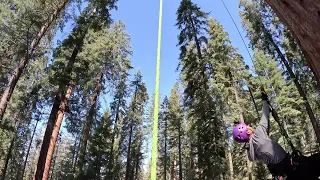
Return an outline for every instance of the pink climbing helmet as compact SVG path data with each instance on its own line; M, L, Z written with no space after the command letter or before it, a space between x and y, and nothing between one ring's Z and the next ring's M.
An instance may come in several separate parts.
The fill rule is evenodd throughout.
M240 143L248 142L249 140L249 136L247 134L247 125L244 123L240 123L236 125L233 129L233 136L234 140Z

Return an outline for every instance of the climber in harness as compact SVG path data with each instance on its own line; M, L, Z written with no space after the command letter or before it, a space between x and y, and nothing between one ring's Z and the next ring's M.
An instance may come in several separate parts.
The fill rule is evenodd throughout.
M270 104L268 100L267 94L262 90L261 92L262 96L261 96L263 104L262 115L260 121L258 125L255 129L249 126L242 122L236 125L233 130L233 137L236 142L242 143L246 143L245 146L248 152L248 157L250 161L260 161L267 165L270 172L273 176L274 179L301 180L315 180L319 179L320 173L320 153L316 154L309 157L303 156L300 152L295 150L292 154L287 153L278 143L270 139L269 135L270 121L270 110L272 111L272 115L276 118L278 118ZM294 147L291 142L292 150Z

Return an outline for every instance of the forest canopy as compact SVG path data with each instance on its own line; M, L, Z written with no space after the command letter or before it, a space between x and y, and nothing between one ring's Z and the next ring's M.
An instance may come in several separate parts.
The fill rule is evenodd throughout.
M151 156L151 142L153 130L155 93L151 93L153 86L147 83L145 73L131 60L135 53L130 30L124 21L115 19L113 13L121 8L117 0L91 0L87 1L75 0L5 0L0 2L0 174L1 180L40 179L65 180L79 179L138 180L149 180L152 165ZM249 162L244 146L232 140L232 127L239 122L245 122L253 127L257 126L260 119L262 106L260 87L264 88L272 105L278 113L280 121L294 146L307 156L319 151L320 139L320 110L319 91L315 77L293 35L267 4L258 0L238 0L239 14L247 45L250 49L250 59L244 59L244 54L233 44L228 33L220 22L198 5L196 0L181 0L176 10L174 21L177 32L175 41L179 54L176 63L170 63L178 77L168 94L162 93L159 99L157 156L156 173L157 179L188 180L199 179L228 180L259 179L264 180L272 177L265 164ZM271 117L271 138L276 141L288 152L292 151L288 140L281 133L278 123ZM60 33L66 33L64 38L57 40ZM248 67L248 60L253 64ZM154 61L146 58L144 61Z

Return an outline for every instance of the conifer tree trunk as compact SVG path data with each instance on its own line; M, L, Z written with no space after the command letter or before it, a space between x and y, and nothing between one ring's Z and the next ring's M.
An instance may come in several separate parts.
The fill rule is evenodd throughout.
M38 45L41 39L43 38L47 31L50 27L58 18L69 2L71 0L64 0L62 4L54 11L48 21L43 25L42 26L40 30L36 36L32 41L30 45L29 50L27 53L27 57L23 57L20 61L19 65L18 66L14 71L14 72L9 81L8 87L6 88L1 97L0 104L0 122L2 121L4 113L5 113L7 105L10 100L15 87L18 81L21 76L23 71L29 60L29 56L33 54L34 51Z
M128 176L130 176L131 160L131 147L132 141L131 143L132 139L133 125L133 120L131 120L130 126L129 137L128 146L127 155L126 170L126 174L125 179L128 180L133 178Z
M164 168L164 180L166 180L167 174L167 118L164 118L165 122L164 137L165 148L164 153L164 163L165 161Z
M12 153L13 149L16 136L15 134L11 140L10 145L8 151L8 153L6 157L4 168L2 169L2 173L1 180L5 180L7 170L9 162L12 156Z
M132 164L130 168L129 173L130 174L129 177L130 180L134 180L135 176L134 177L135 173L135 169L137 162L138 162L136 158L137 156L137 149L132 148L134 149L133 150L131 158ZM136 161L136 162L134 161L135 159Z
M173 180L177 180L176 175L176 171L175 173L176 169L176 161L174 156L174 159L172 163L173 167L172 165L171 172L171 179Z
M76 136L75 140L74 145L74 151L72 153L72 164L71 162L72 166L72 172L75 173L76 169L76 164L78 159L78 155L77 151L78 147L78 139L80 143L80 138L79 140Z
M59 149L59 147L60 143L58 143L57 142L57 147L54 157L55 155L52 165L52 167L50 179L53 180L54 169L55 167L57 157ZM57 141L59 142L59 140Z
M182 157L181 153L182 155L181 144L181 122L179 122L178 133L178 145L179 161L179 180L182 180L182 159L181 155Z
M68 112L68 101L71 95L72 89L74 84L69 77L71 73L78 54L83 44L84 38L88 30L88 27L78 27L77 31L75 35L76 39L74 39L75 43L75 48L74 48L65 70L64 73L65 78L67 78L66 82L62 81L55 95L54 101L47 125L40 151L38 162L35 169L35 173L33 179L36 180L47 180L49 176L49 171L51 164L52 157L54 150L56 141L65 112ZM84 21L84 16L79 19Z
M319 86L320 86L320 45L319 43L320 39L320 35L319 28L320 30L319 18L320 12L319 14L320 5L320 1L310 0L265 0L272 8L279 18L290 30L294 37L298 43L305 56L309 66L315 75Z
M18 128L18 124L17 115L15 115L14 118L11 118L15 121L14 126L14 134L10 142L10 144L7 155L5 161L4 167L0 172L0 173L2 172L1 180L5 180L5 178L9 162L12 156L12 152L14 147L14 144L17 134L16 132Z
M78 162L77 167L77 171L76 173L77 179L81 179L81 176L82 178L84 172L83 169L86 151L88 139L90 134L93 118L98 98L99 95L102 88L102 82L104 74L106 68L105 66L101 72L100 72L94 92L95 92L92 98L91 104L88 113L86 120L86 125L85 123L84 131L82 139L82 144L81 142L82 147L80 149Z
M39 120L37 120L34 128L32 134L29 145L28 146L28 147L24 163L22 171L22 180L24 175L24 174L26 167L26 166L28 159L30 153L31 147L35 133Z
M131 154L131 148L133 129L133 125L134 121L133 116L130 123L129 139L128 144L127 156L126 169L126 171L125 180L127 180L131 179L132 177L131 178L129 177L130 175ZM135 107L134 109L135 104L134 104L136 101L136 97L138 88L136 86L135 91L133 102L133 104L132 113L136 112L135 111Z
M132 139L133 125L133 120L131 120L130 127L128 147L127 154L126 170L126 175L125 179L128 180L133 178L131 176L130 178L131 160L131 147L132 141L131 143Z
M23 179L24 178L24 174L27 162L31 147L33 140L34 135L39 121L40 120L40 116L38 113L36 116L36 123L31 135L31 137L27 150L24 162L22 168L21 177L17 178L19 179L19 178ZM33 88L30 94L31 96L33 95L35 96L33 100L32 101L32 105L29 110L30 114L29 118L31 119L29 122L27 127L29 127L32 121L31 122L32 118L33 110L35 110L37 107L38 97L39 99L38 93L41 86L39 83L38 85Z
M140 157L140 151L142 143L141 136L141 134L140 134L138 139L139 145L137 151L137 155L138 153L135 167L135 174L134 172L135 176L135 180L138 180L139 176L138 177L139 173L139 169Z
M63 118L65 112L68 111L67 106L68 106L67 102L69 99L71 95L73 84L70 84L68 87L65 95L63 95L63 85L60 85L57 95L55 97L54 102L48 122L42 143L39 156L37 165L36 166L34 175L33 180L47 180L49 176L49 172L51 164L52 156L55 148L56 142L60 128ZM74 62L75 58L75 55L74 59L72 58Z
M260 22L259 23L261 24L263 31L270 42L274 47L281 60L281 61L285 66L287 70L289 73L290 77L293 81L299 93L303 100L307 113L309 117L314 130L319 144L320 146L320 131L319 126L313 112L311 107L309 103L306 95L298 79L292 70L287 60L277 45L274 41L271 34L268 32L264 25Z
M234 179L233 174L234 174L233 171L233 161L232 157L231 148L228 152L229 167L230 169L230 179L233 180Z
M120 100L121 102L120 97L118 100L116 114L114 125L112 139L111 145L110 160L108 163L107 170L107 175L106 177L111 180L115 179L114 178L113 172L114 170L113 171L114 165L114 152L115 136L116 136L118 131L117 128L119 118L120 108Z
M190 169L188 169L192 172L190 172L191 176L192 179L193 177L194 179L196 170L195 167L195 159L194 161L195 157L194 153L193 150L194 152L193 148L193 144L191 142L191 147L189 155L190 157Z

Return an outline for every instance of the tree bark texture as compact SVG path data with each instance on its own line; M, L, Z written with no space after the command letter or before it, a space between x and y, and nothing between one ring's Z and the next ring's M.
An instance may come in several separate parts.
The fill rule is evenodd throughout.
M2 95L0 102L0 123L3 118L7 105L10 100L15 87L16 86L18 81L21 76L23 71L29 60L29 58L24 56L23 59L22 57L18 66L14 71L14 72L9 81L9 83ZM52 15L48 21L43 25L38 33L31 43L29 49L27 56L33 55L32 54L45 34L49 28L53 23L59 16L69 2L69 0L65 0L52 14Z
M305 56L309 66L313 72L316 77L319 87L320 85L320 30L320 1L314 0L265 0L271 7L280 19L289 29L298 43L301 49Z
M63 96L63 92L62 88L58 88L60 89L58 93L55 98L54 102L48 122L42 143L38 160L38 162L35 169L35 173L33 179L34 180L47 180L49 176L49 172L54 151L57 139L63 118L65 112L66 112L67 108L67 104L69 99L71 95L73 85L69 85L66 92L64 98Z
M298 79L294 73L287 60L285 56L284 56L279 48L273 39L271 34L268 31L265 26L261 23L263 30L271 44L273 45L277 53L280 58L282 63L284 64L286 68L289 73L290 77L293 81L299 93L303 100L307 113L309 117L314 130L317 138L317 142L319 143L320 146L320 131L319 126L316 119L309 102L308 103L308 99Z
M48 178L50 166L51 165L52 155L54 151L56 141L65 112L68 111L68 101L71 95L72 90L74 83L70 77L76 58L83 44L84 38L89 28L83 28L79 30L77 36L78 36L75 40L75 46L70 57L66 68L64 72L64 75L67 80L65 81L61 81L58 89L55 95L54 101L45 132L40 151L38 162L35 169L35 173L33 179L36 180L47 180Z

